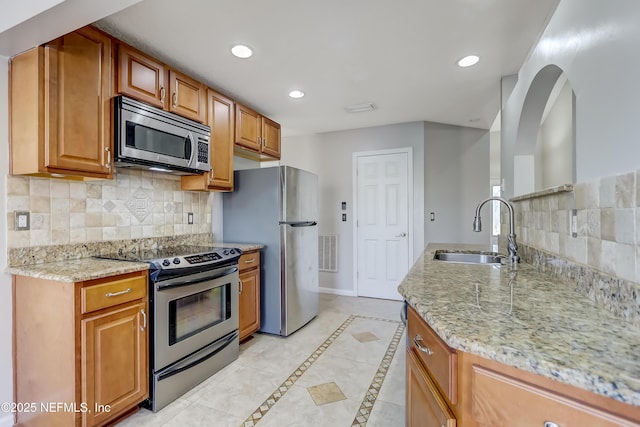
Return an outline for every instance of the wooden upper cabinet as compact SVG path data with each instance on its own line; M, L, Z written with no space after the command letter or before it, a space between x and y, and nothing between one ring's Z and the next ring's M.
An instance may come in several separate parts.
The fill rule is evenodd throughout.
M169 104L169 110L176 113L196 121L203 122L205 121L206 104L205 100L206 94L206 89L203 84L175 70L169 70L169 85L171 94L171 98Z
M200 82L178 71L171 69L161 62L121 42L118 46L117 92L202 123L206 121L206 87Z
M281 139L280 132L280 125L276 122L263 116L251 109L240 104L236 104L236 145L242 149L247 150L251 153L256 153L248 157L256 157L260 160L276 159L280 159L280 143Z
M262 153L278 159L280 159L281 154L280 145L281 137L280 133L281 125L265 117L262 117Z
M117 92L150 104L163 109L167 107L167 82L168 75L165 65L146 55L124 44L119 44L118 52Z
M112 42L109 36L91 27L86 27L12 58L10 70L11 145L11 173L16 174L56 174L105 178L112 177L112 165L111 160L112 146L111 99L113 95L112 79Z
M210 172L201 175L185 176L181 177L181 186L183 190L202 190L233 191L233 162L235 122L234 101L211 89L207 89L207 124L211 127L210 146L210 160L211 168Z
M236 104L236 144L240 146L254 151L259 153L261 149L261 115L253 110L241 104Z

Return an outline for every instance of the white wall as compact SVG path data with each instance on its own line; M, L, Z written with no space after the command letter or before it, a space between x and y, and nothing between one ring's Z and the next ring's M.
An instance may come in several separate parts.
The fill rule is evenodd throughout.
M547 115L544 118L540 129L541 159L536 159L536 163L540 162L541 170L541 183L535 190L540 190L574 182L573 172L574 168L573 149L573 93L571 85L567 79L562 87Z
M488 227L481 233L474 233L471 228L476 204L490 195L489 158L489 131L433 123L416 122L347 131L283 138L281 163L309 170L319 175L320 189L320 213L319 234L337 234L339 238L339 273L320 273L320 286L339 293L350 294L354 291L353 281L352 154L358 152L407 147L412 147L414 176L413 217L414 258L418 258L427 242L472 243L490 243L490 231ZM344 200L347 204L348 222L342 222L340 204ZM435 212L435 222L429 220L429 212ZM487 207L486 218L490 218Z
M501 167L506 183L506 196L513 195L514 169L513 159L516 152L516 141L521 111L529 86L539 70L550 64L555 64L565 72L576 96L576 182L583 182L602 176L612 176L619 172L637 169L640 156L640 127L636 126L640 114L640 85L637 80L640 73L640 55L633 55L640 43L640 2L633 0L604 1L600 0L561 0L540 40L518 73L518 80L503 109L502 124L502 158Z
M319 234L337 234L339 241L338 273L320 272L320 286L337 293L352 295L354 291L353 274L353 204L352 153L394 148L413 147L414 194L413 201L414 258L421 254L424 244L424 200L424 165L423 126L422 122L410 123L328 133L283 138L281 164L288 165L311 171L319 175L320 197ZM343 200L347 203L347 222L341 222L342 209L340 205Z
M485 221L487 225L481 233L472 232L472 224L477 204L491 195L490 182L490 142L489 131L434 123L424 122L425 140L425 206L426 222L424 239L426 243L433 242L456 243L490 243L489 208L485 206ZM429 221L430 212L435 212L435 221Z
M4 273L7 259L7 241L6 233L3 233L0 243L0 403L13 401L12 339L12 302L11 279L10 275ZM8 113L8 58L0 56L0 188L2 192L0 207L0 230L6 230L6 219L7 215L6 204L6 178L9 172ZM13 415L0 412L0 427L11 426L13 422Z

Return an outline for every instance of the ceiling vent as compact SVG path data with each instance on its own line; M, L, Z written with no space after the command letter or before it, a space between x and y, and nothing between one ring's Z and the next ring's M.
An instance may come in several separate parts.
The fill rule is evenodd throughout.
M372 111L376 109L376 106L372 103L363 103L359 104L355 104L347 106L344 107L345 111L349 113L354 113L367 112Z

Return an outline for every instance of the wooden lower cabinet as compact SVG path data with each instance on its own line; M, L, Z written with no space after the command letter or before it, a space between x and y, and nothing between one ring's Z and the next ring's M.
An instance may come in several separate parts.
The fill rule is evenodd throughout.
M14 275L13 284L14 306L14 364L15 402L33 402L32 411L20 411L16 413L18 426L106 426L129 412L137 410L137 406L148 397L147 271L142 271L82 282L71 283ZM84 310L87 307L97 307L92 311ZM99 294L104 300L95 300Z
M406 418L407 426L413 426L456 427L456 421L455 416L451 410L417 357L411 350L407 350L407 362L406 377L407 375Z
M239 305L239 338L241 342L250 336L260 328L260 255L259 251L251 251L243 254L239 261L240 274Z
M432 336L436 334L410 306L408 312L408 332L409 344L407 350L406 417L408 427L436 426L491 427L495 426L536 427L588 427L640 426L640 408L575 387L481 357L449 348L444 353ZM443 368L445 356L449 351L456 354L455 374L451 375ZM456 393L450 395L451 386L445 383L450 379L456 383ZM418 334L427 339L417 341L425 350L420 350L414 340Z

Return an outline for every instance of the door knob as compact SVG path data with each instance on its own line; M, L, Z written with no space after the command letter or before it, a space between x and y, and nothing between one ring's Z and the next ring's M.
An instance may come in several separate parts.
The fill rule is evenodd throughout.
M404 232L400 233L401 234L394 236L397 237L406 237L407 234Z

